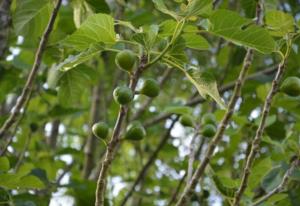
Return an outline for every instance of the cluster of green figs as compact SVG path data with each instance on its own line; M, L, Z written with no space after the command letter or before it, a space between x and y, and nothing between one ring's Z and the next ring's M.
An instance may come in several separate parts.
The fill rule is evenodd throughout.
M136 56L132 51L128 50L123 50L116 55L115 62L120 69L125 71L132 75L136 62ZM294 97L298 97L300 94L300 80L297 76L292 76L286 78L281 85L280 91L290 96ZM133 100L135 92L130 88L126 86L119 86L113 90L113 94L114 100L120 105L127 105ZM210 113L207 113L202 116L201 121L201 134L205 137L213 137L215 134L217 129L216 126L216 120L214 115ZM139 121L134 121L127 126L126 131L124 138L130 140L141 140L145 137L146 133L145 129ZM157 81L153 79L145 79L142 84L141 89L137 93L153 98L157 97L159 95L160 87ZM99 122L92 125L92 130L95 136L102 139L106 139L109 133L109 126L104 122ZM195 127L194 118L190 115L185 115L185 114L180 117L179 121L183 126L188 127Z
M136 62L136 57L132 51L128 50L123 50L116 55L115 62L120 69L125 71L132 75ZM126 105L130 103L134 98L135 92L130 88L126 86L119 86L114 89L113 93L113 97L116 102L120 105ZM133 121L127 126L125 135L123 139L134 140L142 140L146 136L146 132L142 124L138 121ZM151 98L156 98L159 94L160 88L159 84L156 80L148 78L144 80L141 86L141 89L136 93L144 95ZM109 126L104 122L97 122L92 127L93 134L99 138L106 139L109 133Z

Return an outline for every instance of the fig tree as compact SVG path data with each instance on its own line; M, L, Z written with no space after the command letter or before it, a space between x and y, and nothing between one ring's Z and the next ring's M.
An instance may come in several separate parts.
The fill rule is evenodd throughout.
M189 127L193 127L194 123L194 121L192 117L193 116L187 115L182 115L179 120L180 123L184 126Z
M115 62L119 68L128 72L131 73L134 67L136 59L135 55L129 50L123 50L116 55Z
M146 136L146 132L144 128L140 122L136 121L133 122L129 125L128 126L126 130L125 139L132 140L137 140L135 141L141 140Z
M133 97L133 93L131 89L125 86L120 86L122 87L117 87L113 92L113 96L115 101L121 105L123 105L127 104L132 101Z
M140 93L152 98L153 98L159 95L160 87L157 81L153 79L146 79L143 83L141 88Z
M280 88L281 91L290 96L291 96L295 97L300 95L300 78L293 76L291 77L289 77L284 80Z
M205 137L213 137L215 135L216 131L216 127L212 124L207 124L203 126L202 131L202 135Z
M97 122L99 123L95 123L92 127L92 131L95 136L99 138L104 139L108 136L109 130L109 128L107 124L103 122Z

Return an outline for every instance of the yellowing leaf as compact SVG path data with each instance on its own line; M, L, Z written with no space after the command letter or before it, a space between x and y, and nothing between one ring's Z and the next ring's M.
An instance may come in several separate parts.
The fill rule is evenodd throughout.
M202 97L206 98L207 95L213 98L218 104L221 108L225 109L226 107L226 105L224 103L224 102L220 96L217 88L217 84L213 76L208 72L204 71L200 71L199 69L191 68L187 70L186 69L185 73L188 78L195 86Z

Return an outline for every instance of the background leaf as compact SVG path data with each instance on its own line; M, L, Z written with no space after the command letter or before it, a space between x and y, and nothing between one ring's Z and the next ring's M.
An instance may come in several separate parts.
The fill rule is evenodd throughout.
M109 45L113 45L115 43L116 39L116 35L114 29L114 21L112 17L106 14L96 14L88 17L84 23L71 35L66 38L62 43L63 45L74 48L75 49L81 51L86 49L90 47L91 44L100 43L104 43Z
M209 30L211 32L228 40L241 45L255 49L263 53L270 53L275 51L275 42L266 30L253 24L252 20L242 17L237 13L232 11L226 10L217 10L211 15L209 19L211 24Z

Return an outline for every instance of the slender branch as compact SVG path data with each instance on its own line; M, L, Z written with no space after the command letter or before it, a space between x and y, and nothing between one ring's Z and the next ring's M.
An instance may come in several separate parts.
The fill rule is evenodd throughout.
M88 178L94 165L94 153L96 146L96 138L93 134L91 130L90 130L87 142L85 146L85 151L84 149L85 155L84 164L82 174L82 178L87 179ZM90 113L90 121L89 123L91 129L92 125L98 121L99 121L100 107L100 102L101 86L99 83L99 85L93 87L92 103Z
M167 205L170 206L175 203L176 200L179 195L180 190L188 173L186 172L184 176L182 177L177 186L175 191L172 195ZM194 159L198 159L198 158L201 154L203 147L205 143L205 138L201 138L200 143L197 148L195 153L194 154ZM188 180L187 182L189 182Z
M140 182L145 176L150 167L154 162L158 155L158 154L166 143L170 136L171 131L173 128L178 119L178 117L176 117L172 122L170 126L161 139L160 143L158 145L154 151L149 158L147 162L143 167L139 173L133 184L125 196L120 205L121 206L125 206L127 202L135 190L135 189Z
M187 173L185 173L183 177L182 177L178 183L177 187L176 188L171 197L171 198L168 203L167 206L169 206L173 205L177 198L181 188L184 183L187 176Z
M53 123L51 124L52 126L50 134L48 139L48 143L51 148L54 149L56 148L58 133L59 135L59 130L60 120L57 119L51 122Z
M41 63L43 54L46 47L47 42L51 32L60 7L61 3L62 0L57 0L56 4L53 10L47 26L41 38L38 49L37 49L33 66L29 75L26 83L23 89L21 94L16 103L16 104L12 110L12 113L2 126L0 130L0 139L4 137L5 134L11 127L16 121L18 116L19 116L21 110L29 98L32 91L33 84L39 68Z
M259 150L259 145L261 141L261 139L265 126L266 120L268 116L271 106L272 100L274 96L277 92L279 87L279 83L283 75L284 69L285 69L286 59L282 59L284 60L279 64L277 72L275 77L272 83L272 86L266 98L263 109L262 115L258 129L257 129L255 137L251 144L251 150L248 156L247 157L246 163L242 176L242 180L240 186L235 195L235 197L233 203L234 206L238 206L241 198L248 185L248 181L251 171L250 171L252 166L255 159L255 157Z
M106 180L107 174L113 160L119 144L120 138L119 139L122 126L123 123L127 115L128 109L128 105L124 105L120 107L120 108L113 132L111 139L107 147L105 157L101 164L101 168L97 183L96 193L96 197L95 206L102 206L104 205L104 201ZM131 77L130 83L129 85L130 89L134 92L139 78L145 67L147 60L144 55L142 57L139 66L132 76Z
M173 114L167 113L163 113L145 121L144 125L145 127L149 127L158 123L170 117ZM276 69L277 69L276 67L273 67L260 71L257 72L247 76L245 79L245 80L249 80L254 79L261 76L262 75L266 75L273 74ZM197 94L197 97L190 100L184 105L187 106L194 106L205 101L205 99L199 96L197 91L197 93L193 94L192 96L196 96L194 95ZM227 91L232 89L235 85L235 81L233 81L229 83L220 88L219 91L221 94Z
M295 161L293 161L291 166L286 172L280 184L275 188L264 196L262 197L251 205L254 206L258 206L262 203L268 199L272 196L274 195L282 192L286 186L288 182L290 176L295 168L299 165L300 161L299 159Z
M195 146L196 140L199 135L199 132L200 126L198 123L195 128L195 132L192 138L189 149L189 159L188 163L187 178L187 182L188 184L191 180L193 173L193 166L195 158L196 151L195 150Z
M176 205L179 206L187 205L188 202L198 181L202 177L207 166L210 161L210 160L217 145L221 139L226 128L229 123L232 116L234 112L234 108L236 103L240 96L241 91L245 78L245 77L252 62L253 54L252 50L251 49L247 49L247 51L241 71L237 80L236 81L234 89L232 96L228 105L228 109L223 118L214 137L210 143L208 147L205 155L203 160L201 164L199 164L194 174L190 183L186 185L185 189Z

